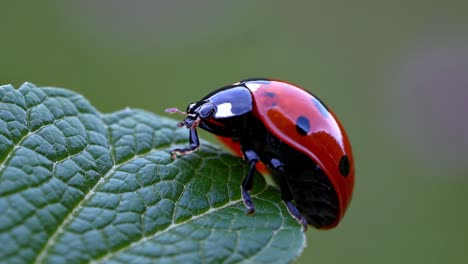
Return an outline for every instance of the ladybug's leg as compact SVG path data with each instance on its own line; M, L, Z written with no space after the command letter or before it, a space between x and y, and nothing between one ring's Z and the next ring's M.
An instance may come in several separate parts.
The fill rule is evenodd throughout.
M199 147L200 146L199 139L196 128L193 127L189 129L189 143L190 143L189 147L185 148L178 148L171 150L171 155L174 160L177 156L182 156L190 153L196 151Z
M257 162L258 162L259 158L257 154L254 150L243 150L244 157L247 161L249 164L249 171L247 175L243 180L241 187L241 192L242 198L244 203L247 208L247 210L246 214L250 215L254 213L255 211L255 207L251 197L249 193L247 192L252 189L253 185L255 168Z
M285 204L288 211L291 216L301 225L304 232L307 230L307 221L301 214L298 210L296 206L292 202L293 198L284 170L282 162L277 159L273 158L268 165L275 171L279 172L279 183L281 194L282 199Z

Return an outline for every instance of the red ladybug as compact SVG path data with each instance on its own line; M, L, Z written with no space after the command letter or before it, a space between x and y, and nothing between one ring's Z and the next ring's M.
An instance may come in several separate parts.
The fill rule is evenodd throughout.
M266 79L249 79L215 90L197 102L189 104L185 113L173 108L165 109L169 113L181 113L188 116L177 125L189 129L189 147L173 149L171 153L174 158L178 155L185 155L198 149L200 145L196 128L199 127L216 135L227 145L249 163L250 168L241 185L241 194L248 214L254 213L255 207L249 193L253 185L253 176L258 161L266 166L273 178L279 185L282 199L292 217L296 219L305 231L308 223L320 229L334 228L342 218L349 205L354 187L354 166L352 150L345 130L332 111L319 99L309 92L295 85L282 81Z

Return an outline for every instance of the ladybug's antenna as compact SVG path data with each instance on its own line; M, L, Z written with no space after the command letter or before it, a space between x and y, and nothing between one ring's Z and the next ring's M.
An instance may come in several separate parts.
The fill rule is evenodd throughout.
M171 113L170 114L176 113L184 115L188 115L188 113L183 111L181 111L177 108L169 108L165 109L166 114L167 113Z
M198 114L190 114L186 112L178 110L177 108L168 108L164 111L170 114L176 113L188 116L182 121L178 123L177 124L178 127L182 127L185 126L188 128L196 128L198 125L200 121Z

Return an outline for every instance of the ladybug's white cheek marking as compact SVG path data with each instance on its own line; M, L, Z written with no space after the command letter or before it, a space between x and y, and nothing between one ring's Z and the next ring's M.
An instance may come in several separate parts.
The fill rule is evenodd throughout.
M245 84L248 89L253 92L254 92L263 84L259 83L254 83L250 82Z
M230 103L223 103L217 106L217 111L215 115L216 118L221 118L234 116L234 115L232 111L232 104Z

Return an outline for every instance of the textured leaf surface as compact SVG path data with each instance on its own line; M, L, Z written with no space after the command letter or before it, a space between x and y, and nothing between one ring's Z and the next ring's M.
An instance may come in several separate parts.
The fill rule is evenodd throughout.
M171 148L187 144L187 130L176 127L176 122L141 110L127 109L109 114L100 114L80 95L64 89L41 87L26 83L19 90L7 85L0 87L0 242L0 260L9 263L77 263L90 262L99 263L196 262L214 263L223 262L285 263L291 261L300 254L305 244L305 237L299 226L288 214L280 200L279 192L266 184L258 175L252 192L257 211L254 216L247 216L240 195L240 182L247 168L241 160L206 142L199 151L173 161L168 153Z

